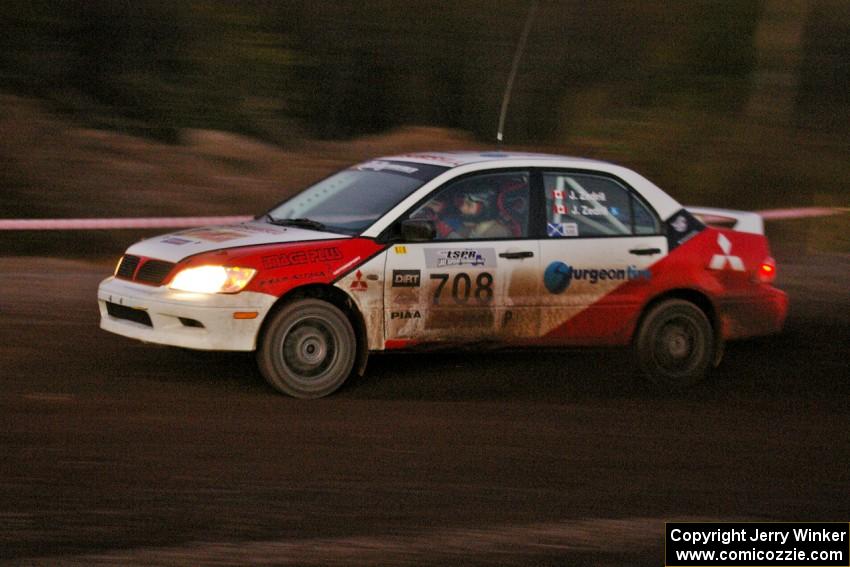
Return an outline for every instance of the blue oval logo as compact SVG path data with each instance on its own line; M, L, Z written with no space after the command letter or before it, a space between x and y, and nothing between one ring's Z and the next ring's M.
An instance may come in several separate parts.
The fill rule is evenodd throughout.
M549 264L545 270L544 275L544 284L547 290L553 294L560 294L568 288L572 279L572 267L560 261L556 261Z

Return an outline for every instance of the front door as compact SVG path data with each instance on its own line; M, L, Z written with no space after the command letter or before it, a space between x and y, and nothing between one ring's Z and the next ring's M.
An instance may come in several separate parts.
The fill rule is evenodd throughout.
M529 188L527 171L507 171L466 176L438 190L433 198L410 214L410 218L426 218L436 223L438 235L434 241L399 243L391 247L387 255L385 281L385 318L386 340L390 342L431 343L508 342L512 339L536 336L539 331L538 295L542 284L539 278L539 241L528 237Z

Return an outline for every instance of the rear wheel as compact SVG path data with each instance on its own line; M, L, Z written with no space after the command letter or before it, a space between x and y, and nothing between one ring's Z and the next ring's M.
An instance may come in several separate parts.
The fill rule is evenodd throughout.
M651 308L644 318L638 331L635 343L635 347L639 365L643 374L653 383L665 389L676 390L695 384L704 378L709 367L715 361L715 341L712 326L707 316L699 307L687 301L674 299L665 301Z
M332 304L318 299L302 299L289 304L275 314L263 334L257 353L258 365L267 382L280 392L299 398L316 398L329 395L340 387L351 373L356 357L356 337L351 324L343 312Z

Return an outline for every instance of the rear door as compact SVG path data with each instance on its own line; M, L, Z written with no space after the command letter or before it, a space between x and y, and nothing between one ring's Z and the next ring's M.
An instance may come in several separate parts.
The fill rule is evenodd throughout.
M651 291L651 266L666 256L669 247L658 217L638 194L618 179L601 174L552 170L542 172L546 206L546 234L540 245L542 278L541 301L541 336L559 343L592 344L615 344L623 341L622 331L636 314Z
M385 327L387 342L426 343L510 342L521 337L535 337L539 329L538 293L542 284L539 279L539 242L529 235L529 176L527 171L480 172L454 181L435 191L433 198L412 210L408 217L431 220L437 227L437 239L427 242L400 242L391 247L387 255L385 281ZM482 204L474 218L465 214L470 194Z

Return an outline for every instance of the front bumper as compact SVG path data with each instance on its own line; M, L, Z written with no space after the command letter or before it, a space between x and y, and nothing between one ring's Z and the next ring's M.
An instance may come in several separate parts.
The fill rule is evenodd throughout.
M276 300L275 296L253 292L243 292L236 294L199 294L172 290L164 286L154 287L109 277L99 284L98 301L101 317L100 327L107 331L146 342L203 350L250 351L255 350L259 329L266 315ZM237 313L257 312L256 319L237 319L233 316Z

